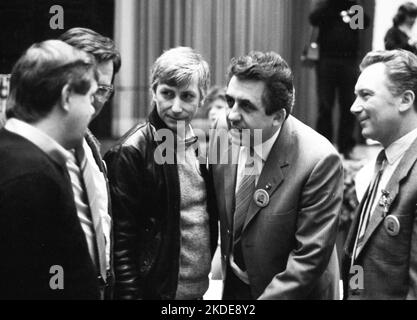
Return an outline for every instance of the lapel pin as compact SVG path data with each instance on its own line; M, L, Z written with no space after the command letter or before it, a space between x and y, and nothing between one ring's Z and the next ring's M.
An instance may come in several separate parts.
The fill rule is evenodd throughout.
M267 191L263 189L257 189L254 194L253 198L257 206L262 208L267 206L269 203L269 195Z
M387 232L390 236L395 236L399 234L400 228L400 223L397 217L392 215L388 215L384 220L384 225Z
M382 196L379 202L379 205L384 207L384 215L387 215L388 212L392 202L392 198L391 200L389 191L383 189L381 190Z

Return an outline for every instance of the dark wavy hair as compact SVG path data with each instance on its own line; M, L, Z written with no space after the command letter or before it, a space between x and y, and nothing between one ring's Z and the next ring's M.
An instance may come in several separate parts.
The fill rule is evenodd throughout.
M232 58L228 73L229 82L234 75L240 80L259 80L265 83L266 89L262 96L263 102L265 105L265 114L270 115L281 109L285 109L287 118L291 113L295 98L295 90L293 84L293 76L290 68L284 59L278 54L274 52L261 52L253 51L247 55L236 58Z
M117 50L113 40L98 33L90 29L77 27L70 29L60 36L59 39L77 48L93 55L98 64L112 60L114 69L113 76L120 70L121 64L121 57L119 51Z
M410 2L408 2L403 4L399 7L397 12L393 19L393 24L396 28L397 27L403 23L404 23L406 17L417 17L417 7L414 3Z

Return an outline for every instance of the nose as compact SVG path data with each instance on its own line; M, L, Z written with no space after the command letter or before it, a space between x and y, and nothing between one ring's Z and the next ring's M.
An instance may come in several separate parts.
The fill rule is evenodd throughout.
M238 110L237 104L235 103L232 108L233 109L230 109L228 116L229 121L233 124L237 123L241 120L241 116Z
M181 101L179 97L176 97L173 102L172 108L171 109L173 113L180 113L182 112L182 108Z
M360 113L363 109L361 102L359 98L360 97L356 97L356 98L351 107L350 110L351 113L356 114Z

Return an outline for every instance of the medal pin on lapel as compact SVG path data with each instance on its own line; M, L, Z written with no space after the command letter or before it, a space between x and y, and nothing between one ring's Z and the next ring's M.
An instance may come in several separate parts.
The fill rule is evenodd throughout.
M387 232L390 236L395 236L399 234L400 230L400 223L397 217L392 215L388 215L384 220L384 226Z
M257 189L254 193L254 194L253 198L257 206L262 208L267 206L269 203L269 195L267 191L263 189Z

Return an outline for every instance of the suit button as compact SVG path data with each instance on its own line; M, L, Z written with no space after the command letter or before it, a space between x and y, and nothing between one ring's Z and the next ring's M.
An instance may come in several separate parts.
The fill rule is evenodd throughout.
M227 233L230 237L231 233L231 230L229 229L227 229Z

